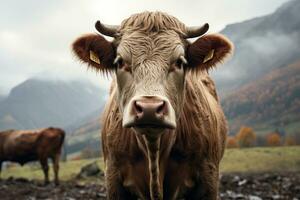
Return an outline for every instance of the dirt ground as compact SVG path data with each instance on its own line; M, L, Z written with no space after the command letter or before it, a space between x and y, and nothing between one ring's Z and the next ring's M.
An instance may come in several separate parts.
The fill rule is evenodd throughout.
M222 200L224 199L229 200L235 199L244 200L242 199L251 200L300 200L300 172L286 172L284 173L270 173L248 174L231 174L223 175L221 179L220 186L220 196Z
M295 200L300 199L300 173L265 173L263 174L232 174L222 175L220 186L220 195L221 199L229 200L233 199L242 200L244 199L249 200L261 200L270 199L279 200L283 199L290 200ZM73 180L65 182L62 182L60 186L56 187L52 184L45 186L41 183L43 182L18 178L11 178L4 180L0 180L0 199L3 200L76 200L105 199L105 190L102 185L94 183L83 183L77 180Z

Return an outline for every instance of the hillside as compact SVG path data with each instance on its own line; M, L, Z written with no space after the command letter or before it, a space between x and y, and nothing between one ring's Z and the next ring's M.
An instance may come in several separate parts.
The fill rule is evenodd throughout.
M101 108L91 113L87 116L79 120L78 120L70 126L65 129L69 133L67 137L67 152L69 155L78 153L84 149L87 148L97 151L101 149L100 142L100 117L103 110L103 106Z
M4 101L5 96L0 94L0 103L3 99Z
M284 4L273 13L269 15L252 19L242 22L228 25L220 32L227 36L235 44L235 52L231 60L224 65L220 67L212 73L217 85L219 93L223 96L225 96L242 86L253 81L271 71L278 68L295 62L299 59L300 53L300 17L299 13L300 7L300 1L294 0Z
M66 128L67 131L70 132L70 136L74 136L79 135L86 132L94 131L100 129L100 118L103 111L104 106L104 102L102 102L101 106L100 108L90 113L83 118L80 119L75 122Z
M263 77L253 82L242 87L223 100L222 104L227 117L230 119L230 130L235 133L241 125L249 125L254 127L258 130L272 131L279 128L291 133L295 133L297 126L299 129L300 113L300 60L293 64L274 70Z
M7 129L11 128L18 129L28 129L51 126L67 127L71 124L97 110L103 103L103 91L99 88L88 82L78 81L67 82L61 81L50 81L35 79L30 79L13 88L8 96L0 104L0 129Z

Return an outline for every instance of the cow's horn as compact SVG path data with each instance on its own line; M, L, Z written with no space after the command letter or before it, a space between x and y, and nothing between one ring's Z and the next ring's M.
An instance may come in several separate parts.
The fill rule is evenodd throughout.
M206 23L202 26L198 26L188 27L187 28L186 38L191 38L198 37L204 34L208 31L209 27L209 25L210 24Z
M103 24L99 21L98 20L95 24L95 27L99 32L100 33L104 35L112 37L116 37L117 36L117 32L119 28L119 26L115 25L109 25Z

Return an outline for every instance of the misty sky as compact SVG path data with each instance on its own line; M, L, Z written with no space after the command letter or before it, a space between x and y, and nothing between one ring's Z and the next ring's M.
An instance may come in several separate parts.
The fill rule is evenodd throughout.
M210 32L214 32L219 31L228 24L238 22L258 16L265 15L271 13L283 3L288 0L212 0L208 1L196 0L124 0L117 1L115 0L50 0L46 1L30 0L25 1L19 0L0 0L0 94L6 93L15 85L33 76L51 79L62 79L87 78L101 86L106 87L109 82L99 74L94 76L93 71L87 71L84 65L79 63L71 52L70 45L74 39L84 33L95 32L94 25L95 21L99 19L104 23L111 24L118 24L125 18L135 13L147 10L152 11L158 10L166 12L175 16L188 25L200 25L207 21L210 25Z

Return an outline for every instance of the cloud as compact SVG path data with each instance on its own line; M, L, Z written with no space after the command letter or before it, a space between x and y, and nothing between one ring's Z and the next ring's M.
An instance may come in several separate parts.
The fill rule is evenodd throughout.
M122 1L112 0L108 1L90 0L81 0L75 1L67 0L35 1L36 0L23 1L11 0L1 4L0 20L1 24L0 31L0 77L2 90L7 92L11 87L32 76L59 77L69 79L87 78L104 87L108 86L108 80L101 77L101 75L96 75L91 72L87 72L85 66L82 65L75 59L70 50L70 45L74 39L83 33L91 32L95 32L94 25L95 21L99 19L105 23L112 24L118 24L125 18L129 16L133 13L149 10L161 10L169 13L177 17L188 25L198 25L208 21L211 25L211 31L217 31L224 27L226 24L247 19L259 15L263 15L271 12L283 2L287 0L268 0L264 1L256 0L246 2L238 0L215 1L183 0L178 1L166 0L162 1L158 0L126 0Z

